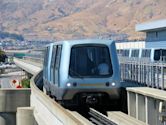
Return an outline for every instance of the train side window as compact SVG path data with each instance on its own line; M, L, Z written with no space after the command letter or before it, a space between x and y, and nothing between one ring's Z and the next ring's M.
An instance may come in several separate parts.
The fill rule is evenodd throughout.
M132 50L131 57L138 57L139 55L139 50Z
M129 50L125 50L125 56L128 57L129 55Z
M151 51L152 50L142 50L142 56L140 57L150 57Z
M155 50L154 55L154 59L155 61L159 61L160 59L160 50Z
M135 57L135 50L132 50L131 55L131 57Z
M128 57L129 55L129 50L123 50L122 53L123 58L124 57Z
M166 50L162 49L164 50L160 50L162 51L162 60L165 61L166 61Z
M147 50L147 57L150 57L151 51L152 50Z
M146 50L146 57L150 57L151 51L152 50Z
M58 45L57 48L55 59L55 61L54 65L55 63L54 68L54 83L57 84L59 83L59 73L60 61L61 57L62 45Z
M139 57L139 50L135 50L135 57Z

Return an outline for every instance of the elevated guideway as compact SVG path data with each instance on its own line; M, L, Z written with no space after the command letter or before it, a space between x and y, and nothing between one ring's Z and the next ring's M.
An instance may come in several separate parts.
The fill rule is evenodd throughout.
M24 60L16 58L14 58L14 61L16 65L24 70L29 73L33 75L37 74L42 68L42 65L39 63L34 62L32 61Z

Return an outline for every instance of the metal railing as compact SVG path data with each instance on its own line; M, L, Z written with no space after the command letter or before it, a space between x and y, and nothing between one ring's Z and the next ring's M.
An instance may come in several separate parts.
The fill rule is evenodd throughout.
M146 58L142 58L140 59L123 57L119 57L120 67L121 73L121 77L123 81L130 81L138 83L143 84L150 87L162 89L166 89L166 62L164 61L158 61L152 62Z

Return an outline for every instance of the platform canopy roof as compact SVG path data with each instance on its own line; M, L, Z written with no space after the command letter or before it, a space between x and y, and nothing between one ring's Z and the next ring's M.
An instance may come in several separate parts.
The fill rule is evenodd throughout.
M166 19L162 19L164 20L159 20L150 22L146 22L141 24L137 24L135 28L136 31L141 32L155 31L158 30L166 29Z

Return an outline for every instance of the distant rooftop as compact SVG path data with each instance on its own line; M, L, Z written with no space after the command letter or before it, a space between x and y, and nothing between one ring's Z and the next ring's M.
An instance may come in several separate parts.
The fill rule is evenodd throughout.
M140 24L137 24L135 28L136 31L140 32L144 32L156 30L162 29L166 29L166 19L162 19L164 20L160 20L149 22L144 23Z

